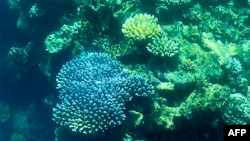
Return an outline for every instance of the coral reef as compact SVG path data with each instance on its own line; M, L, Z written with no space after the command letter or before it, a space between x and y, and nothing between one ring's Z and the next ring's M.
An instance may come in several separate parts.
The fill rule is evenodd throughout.
M129 17L122 26L122 31L125 36L130 38L136 41L136 40L140 41L141 40L145 40L151 38L160 34L161 30L160 25L158 25L158 20L155 16L147 14L137 14L132 17Z
M163 15L172 11L176 12L182 8L183 8L191 4L192 0L156 0L155 3L157 7L156 6L156 10L155 8L157 14L162 15Z
M223 112L223 116L225 123L230 124L244 125L249 123L250 121L250 103L249 98L248 98L243 95L239 93L235 93L237 94L230 94L229 98L227 99L227 103Z
M193 118L194 112L205 110L219 111L224 108L226 104L226 100L229 96L229 88L221 86L222 85L212 84L206 84L207 88L204 88L204 91L200 92L199 91L195 92L192 92L180 105L176 106L167 106L169 105L166 99L160 98L155 100L153 105L154 111L153 113L156 118L154 119L157 125L163 128L168 130L172 130L175 129L175 120L181 117L185 117L185 118L189 119Z
M125 108L125 102L130 101L133 97L140 96L146 97L151 95L155 92L153 86L147 83L143 78L131 75L121 69L118 61L112 59L110 55L102 53L89 53L87 56L79 59L75 59L65 64L62 68L57 76L57 87L60 93L59 98L61 101L53 110L54 121L61 125L69 127L73 131L81 132L85 134L101 132L121 124L125 120L126 116L123 111Z
M122 140L145 140L152 141L173 140L177 141L184 140L222 140L223 124L250 124L249 115L250 75L250 27L250 0L112 0L70 0L66 1L58 0L39 0L35 1L25 0L5 0L0 5L4 13L0 20L1 27L0 70L0 94L2 110L0 125L0 140L36 140L43 141L52 140L55 136L51 135L55 128L56 141L64 141L87 140L91 141ZM39 106L39 110L26 107L31 103ZM48 121L41 120L40 113L44 114ZM45 111L39 112L44 107ZM178 133L183 133L180 137Z
M11 47L8 53L8 61L10 65L15 65L20 67L26 64L27 64L28 60L29 62L29 57L28 52L26 48L16 47Z
M146 49L147 47L147 50L155 55L163 57L172 57L176 55L179 51L179 45L175 40L167 38L168 37L162 36L164 37L155 37L151 40L153 40L152 43L147 44Z
M46 47L45 50L50 53L56 53L69 47L70 46L72 41L77 34L80 34L81 31L83 31L83 23L80 21L76 22L75 21L73 25L68 25L64 24L60 29L59 31L53 33L48 35L44 42Z
M226 66L225 66L230 72L230 73L234 74L238 74L242 71L242 67L240 61L239 60L235 58L230 57L228 58L227 59Z
M127 118L133 122L133 126L136 127L141 125L142 123L143 125L143 114L139 112L134 110L130 110L129 113L129 117Z
M135 50L135 46L133 44L131 40L122 40L122 41L117 43L111 39L107 37L102 37L104 38L98 38L93 41L93 45L96 47L101 49L105 51L104 52L111 54L113 57L117 58L127 55L133 51Z

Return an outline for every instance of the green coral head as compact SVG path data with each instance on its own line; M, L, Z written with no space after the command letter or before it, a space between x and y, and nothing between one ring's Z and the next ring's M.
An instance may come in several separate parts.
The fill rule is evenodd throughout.
M177 43L174 39L170 39L165 36L157 36L153 38L152 43L147 44L146 48L147 48L148 51L157 56L166 57L172 57L179 53L179 43Z

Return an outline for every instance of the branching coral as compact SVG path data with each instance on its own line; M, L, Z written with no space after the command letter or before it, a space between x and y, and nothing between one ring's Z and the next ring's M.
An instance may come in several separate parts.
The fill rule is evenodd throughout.
M237 94L231 94L227 101L226 107L224 111L223 109L223 116L225 123L230 124L249 124L250 122L250 102L249 98L248 98L243 95L239 93L235 93Z
M158 19L152 15L146 14L137 14L133 17L128 18L122 26L122 31L124 34L126 36L133 39L134 40L143 40L151 38L157 35L161 32L161 28L158 24Z
M61 103L57 104L53 111L54 121L59 124L68 127L73 131L81 132L86 134L91 133L103 132L109 128L121 124L121 122L125 120L125 115L123 110L125 109L125 102L130 100L136 96L149 96L155 92L152 85L147 83L144 79L138 76L133 76L120 68L120 63L117 61L112 59L110 55L103 53L91 53L82 58L72 60L64 65L57 76L57 87L60 91L59 99L61 100Z
M231 72L229 73L235 74L239 74L243 69L241 65L241 62L236 58L230 57L228 58L227 59L225 64L225 68L229 70Z
M168 37L162 36L164 37L160 37L156 36L158 37L154 37L152 43L147 44L146 49L147 47L147 50L155 55L163 57L172 57L176 55L179 51L179 45L175 40L167 38Z

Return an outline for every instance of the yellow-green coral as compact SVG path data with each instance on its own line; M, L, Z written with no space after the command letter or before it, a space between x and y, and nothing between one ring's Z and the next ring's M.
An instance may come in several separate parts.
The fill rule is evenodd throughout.
M181 114L185 116L187 118L192 117L192 111L199 110L205 110L209 109L213 111L217 111L223 108L224 105L226 100L229 96L230 94L229 89L228 87L217 84L213 84L209 83L204 86L204 92L192 92L183 103L179 106L181 110Z
M181 116L180 112L180 108L178 107L171 107L167 105L167 100L163 98L159 98L154 100L153 107L154 111L152 115L155 117L153 117L156 124L161 127L168 130L173 130L175 127L174 119Z
M220 63L221 64L223 64L223 60L228 57L236 55L237 46L234 44L233 43L223 44L222 41L218 40L215 40L214 35L211 33L204 33L206 32L202 33L202 44L203 42L202 46L210 50L217 55L218 55Z
M206 111L204 110L220 111L225 105L226 100L229 96L230 94L229 89L227 86L223 86L218 84L207 83L203 85L202 91L194 91L179 105L177 105L173 107L168 105L167 100L168 99L162 98L158 98L154 99L153 107L153 111L152 115L156 125L166 130L173 130L175 127L175 120L177 120L181 118L179 117L184 117L187 119L193 118L194 113L192 112L197 111Z
M46 50L45 48L45 50L50 53L56 53L64 49L65 47L66 49L69 45L71 40L71 38L63 38L57 37L57 34L51 34L49 35L48 35L45 41Z
M195 62L188 58L185 58L181 59L180 69L181 68L183 70L188 71L192 71L196 70L196 66L197 67L195 63L193 63Z
M129 113L130 118L133 120L133 125L136 127L142 124L143 124L143 114L139 112L134 110L130 110Z
M124 34L126 36L135 40L143 40L151 38L157 35L161 32L161 28L159 24L158 26L158 19L152 15L146 14L137 14L133 17L128 18L122 26L122 31Z
M164 91L174 91L175 87L174 89L174 84L173 84L170 82L162 82L158 84L157 84L155 88L157 89L155 90Z

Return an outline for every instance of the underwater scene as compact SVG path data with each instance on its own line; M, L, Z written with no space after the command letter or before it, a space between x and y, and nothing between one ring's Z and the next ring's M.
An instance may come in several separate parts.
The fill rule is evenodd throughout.
M0 7L0 141L223 141L223 125L245 125L250 124L250 0L0 0Z

